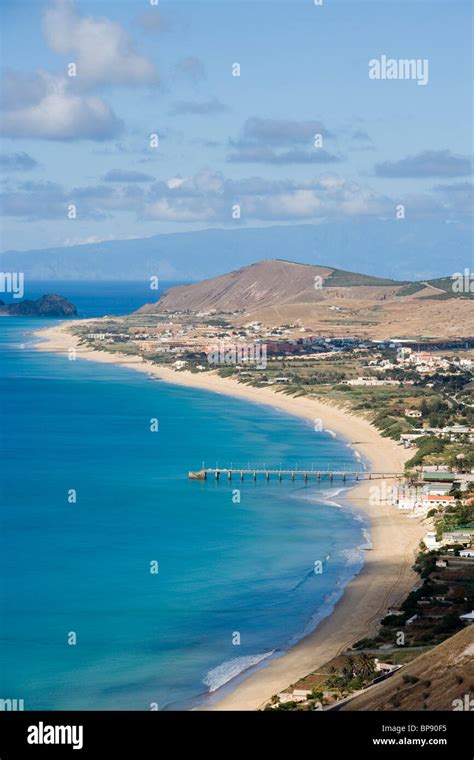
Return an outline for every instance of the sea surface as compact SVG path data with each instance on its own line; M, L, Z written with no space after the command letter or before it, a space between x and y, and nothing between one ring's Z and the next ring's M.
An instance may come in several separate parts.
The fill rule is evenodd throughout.
M316 432L312 425L271 408L204 391L170 385L132 370L35 351L32 331L56 321L6 317L0 320L1 379L0 398L0 698L24 699L26 709L124 709L139 710L205 707L255 668L280 655L329 613L349 580L361 569L368 528L360 514L344 505L340 484L266 481L191 482L187 471L205 466L248 465L364 469L351 447L327 432ZM57 292L70 298L83 316L126 313L150 299L148 288L136 284L68 283L68 288L43 288L38 292Z

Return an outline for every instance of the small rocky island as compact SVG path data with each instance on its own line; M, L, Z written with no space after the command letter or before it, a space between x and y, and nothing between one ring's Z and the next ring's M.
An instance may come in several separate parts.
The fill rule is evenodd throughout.
M77 310L75 306L65 298L59 295L49 294L51 295L45 295L36 300L26 300L6 304L0 299L0 315L36 317L73 317L77 316Z

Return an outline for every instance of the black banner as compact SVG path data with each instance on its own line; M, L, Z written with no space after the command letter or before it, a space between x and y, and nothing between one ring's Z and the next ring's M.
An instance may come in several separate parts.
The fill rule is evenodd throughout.
M189 712L24 712L0 714L0 760L15 760L25 757L54 758L111 757L145 757L163 754L204 751L206 747L214 753L218 747L219 754L250 753L254 738L264 743L266 758L271 753L281 753L284 745L293 746L293 754L316 754L341 751L363 757L396 757L408 751L410 757L431 758L470 758L468 749L473 727L472 716L469 712L391 713L362 713L302 712L298 713L264 712ZM137 752L138 748L149 748L147 752Z

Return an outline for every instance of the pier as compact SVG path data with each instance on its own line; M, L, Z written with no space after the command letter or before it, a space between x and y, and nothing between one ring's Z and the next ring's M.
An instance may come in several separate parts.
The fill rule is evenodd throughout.
M311 480L316 482L324 480L331 482L338 480L345 482L350 479L355 481L381 479L401 479L405 477L405 473L395 472L371 472L363 471L286 469L256 468L231 468L203 468L197 471L189 471L188 478L194 480L205 480L209 478L218 481L222 478L229 480L237 479L243 482L246 477L256 482L259 476L268 482L271 478L281 481L285 478L295 481L297 479L307 482Z

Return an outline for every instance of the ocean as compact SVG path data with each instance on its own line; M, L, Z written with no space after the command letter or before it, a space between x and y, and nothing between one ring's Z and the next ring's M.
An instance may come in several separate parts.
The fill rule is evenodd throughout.
M315 432L310 424L274 409L201 390L170 385L129 369L36 352L32 331L56 321L5 317L0 320L1 372L0 698L24 699L25 709L162 710L205 707L250 672L286 650L330 612L348 581L361 569L368 525L359 513L344 505L344 490L328 483L188 481L188 470L206 466L283 465L305 467L363 469L350 446L326 432ZM126 313L150 299L148 289L135 283L68 283L66 287L41 287L37 293L57 292L73 300L82 316ZM158 432L150 431L150 420L158 420ZM322 574L314 571L317 562L322 562Z

